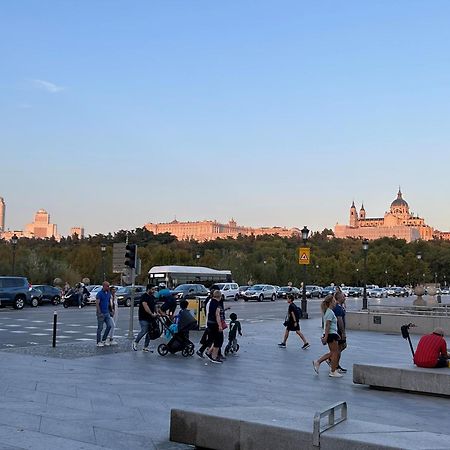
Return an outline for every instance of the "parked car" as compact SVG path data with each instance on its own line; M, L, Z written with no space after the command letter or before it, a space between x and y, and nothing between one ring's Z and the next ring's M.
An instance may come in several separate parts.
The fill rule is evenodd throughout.
M244 301L252 300L256 300L261 302L266 299L273 301L277 300L276 299L276 292L274 286L262 284L258 284L251 287L244 292Z
M399 297L408 297L409 295L409 294L408 290L402 287L395 287L393 290L392 296Z
M350 287L348 291L348 296L351 297L358 297L362 295L363 295L363 288L361 287Z
M327 295L334 294L336 291L336 286L331 286L331 285L322 289L322 297L326 297Z
M394 293L396 288L394 287L389 287L385 288L387 296L389 297L394 296Z
M42 297L39 303L40 305L44 302L49 302L53 304L53 305L57 305L60 303L61 299L61 291L59 288L49 285L34 285L33 288L38 290L42 293Z
M295 299L296 298L300 298L301 294L301 290L296 287L290 286L283 286L278 290L277 295L278 298L282 298L286 299L289 294L293 294Z
M30 297L29 301L27 301L29 305L33 307L37 307L38 305L42 304L42 292L34 287L30 287L29 290Z
M93 289L98 289L102 287L101 285L87 285L85 286L87 290L89 293L92 292Z
M373 289L368 289L367 292L368 297L373 298L385 298L387 297L387 293L385 289L381 288L371 288Z
M173 295L174 295L179 299L185 299L191 296L196 297L205 298L209 295L209 290L202 284L181 284L171 291Z
M219 290L221 293L223 301L228 300L232 300L237 301L239 298L239 288L238 284L234 283L217 283L212 285L210 289L212 293L213 290Z
M450 293L450 288L446 287L445 287L441 289L441 294L444 295L449 295Z
M0 278L0 306L11 305L15 309L23 309L26 303L31 303L31 286L26 277L12 277L4 276Z
M313 297L320 298L322 295L322 289L320 286L312 285L306 285L306 297L309 298L315 298Z
M243 286L239 286L238 293L239 298L243 299L244 297L244 293L250 286L245 285Z
M116 294L116 298L119 306L124 306L131 307L131 302L132 286L123 286L117 288ZM134 304L136 305L139 303L142 296L146 292L146 287L141 285L136 285L134 291Z
M86 299L86 304L95 304L96 302L96 296L98 292L102 289L102 285L95 285L91 290L87 289L89 288L85 286L89 293L89 297L88 295ZM110 287L116 287L116 292L123 286L116 286L110 285Z

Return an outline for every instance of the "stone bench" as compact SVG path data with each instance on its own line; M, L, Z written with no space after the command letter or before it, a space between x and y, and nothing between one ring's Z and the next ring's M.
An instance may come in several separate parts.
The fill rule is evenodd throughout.
M313 445L313 412L307 413L303 411L288 410L275 407L220 407L218 408L198 408L190 410L172 409L170 424L170 441L191 445L201 448L216 450L272 450L276 449L291 450L380 450L395 449L426 450L449 449L450 435L425 432L406 428L355 420L347 420L321 434L318 447Z
M362 384L377 388L402 390L412 392L445 396L450 396L450 368L431 369L419 368L411 364L395 364L387 365L353 364L353 382L356 384Z

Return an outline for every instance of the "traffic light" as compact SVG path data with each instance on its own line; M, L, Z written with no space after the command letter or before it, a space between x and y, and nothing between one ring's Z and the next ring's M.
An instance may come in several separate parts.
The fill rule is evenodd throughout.
M136 267L137 253L137 245L135 244L127 244L126 247L125 259L125 263L123 264L129 268L134 268Z

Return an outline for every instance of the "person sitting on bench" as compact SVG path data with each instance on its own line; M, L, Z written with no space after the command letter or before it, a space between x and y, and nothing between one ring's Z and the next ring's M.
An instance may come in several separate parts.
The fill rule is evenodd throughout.
M447 346L444 337L444 332L442 328L436 328L432 333L421 337L414 356L414 362L418 367L429 368L438 368L447 367L449 355L447 352Z

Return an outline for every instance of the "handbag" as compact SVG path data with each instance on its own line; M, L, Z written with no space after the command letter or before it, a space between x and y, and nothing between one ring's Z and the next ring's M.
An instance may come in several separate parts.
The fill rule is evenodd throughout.
M228 328L228 326L225 320L223 319L222 318L221 323L222 330L226 330L224 329Z

